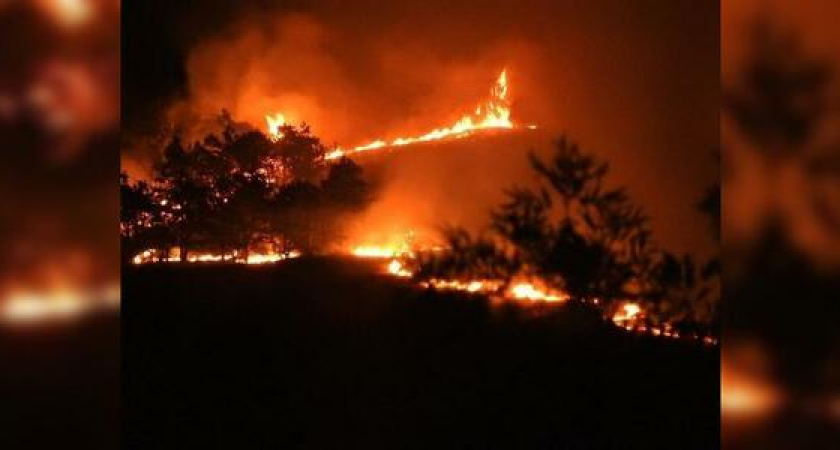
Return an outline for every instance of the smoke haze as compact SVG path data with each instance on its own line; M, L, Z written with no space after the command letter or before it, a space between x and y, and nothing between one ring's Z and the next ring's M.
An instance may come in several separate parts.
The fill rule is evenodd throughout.
M692 2L642 2L631 7L617 2L517 2L513 4L407 2L385 5L375 2L301 2L280 7L251 1L235 7L209 1L205 8L181 9L164 15L162 28L179 28L182 32L156 31L142 20L130 21L126 34L156 36L125 48L127 73L140 74L150 71L179 74L162 81L139 80L136 90L128 75L124 95L124 124L130 132L123 151L123 166L138 177L148 176L150 164L159 151L144 138L146 130L169 126L184 127L191 137L213 130L216 115L223 109L258 129L265 129L265 115L280 112L292 123L307 122L326 143L349 147L380 139L418 135L453 123L485 97L502 67L509 68L513 123L539 125L539 131L507 137L499 141L480 139L416 149L401 149L402 157L387 158L402 175L393 192L386 183L381 202L371 210L405 215L412 209L424 210L422 222L457 223L466 215L474 222L486 223L486 209L500 200L502 189L530 177L525 156L530 147L545 153L554 138L566 132L586 150L611 162L614 184L623 184L650 211L660 243L673 250L707 254L713 249L706 222L694 207L704 191L717 178L718 84L718 5ZM481 195L464 204L450 204L460 191L478 194L474 186L481 186ZM140 16L158 6L134 6ZM366 166L365 155L355 159Z

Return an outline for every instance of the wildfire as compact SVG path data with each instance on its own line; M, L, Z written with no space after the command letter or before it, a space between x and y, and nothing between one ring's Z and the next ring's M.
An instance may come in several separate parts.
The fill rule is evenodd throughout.
M355 247L351 250L351 254L355 256L367 258L392 258L409 252L409 250L403 246L359 246Z
M363 240L364 244L350 246L349 253L354 256L366 258L382 258L393 259L401 256L414 257L414 250L426 250L416 243L416 236L414 230L408 230L397 233L393 233L385 239L381 240L375 244L371 244L369 240ZM380 238L383 236L376 236Z
M566 293L552 287L541 278L524 276L509 281L498 279L485 279L431 278L417 281L419 287L443 291L457 291L485 295L495 301L508 301L526 305L564 304L572 298ZM634 302L626 301L621 303L609 319L617 327L628 332L662 338L695 340L707 345L718 345L718 340L713 336L694 333L682 333L670 323L651 323L641 304ZM375 246L356 246L349 249L349 254L363 258L383 258L390 261L383 267L383 272L401 278L412 278L415 274L406 266L406 262L414 259L419 252L445 250L438 246L425 249L414 244L412 233L408 233L407 238L391 245ZM597 306L601 305L601 298L588 298L580 301Z
M431 279L420 283L420 287L431 288L438 290L460 291L474 293L496 293L502 288L503 282L496 280L477 280L463 281L454 279L450 280L444 279Z
M531 283L525 282L519 282L510 287L508 292L511 297L518 300L523 300L545 302L562 302L568 300L568 296L558 292L554 292L548 289L538 287Z
M326 155L326 159L335 159L348 155L386 147L394 147L449 138L463 138L477 130L496 129L511 129L515 127L510 118L510 102L508 98L508 81L507 72L504 68L491 89L489 98L476 107L473 114L465 115L449 127L435 129L423 135L410 137L400 137L387 141L379 139L366 144L357 146L348 150L337 148ZM530 129L536 128L530 125Z
M514 282L506 287L506 283L500 280L463 280L431 279L420 283L420 287L432 288L438 290L460 291L464 292L489 294L497 298L515 301L520 301L554 303L565 302L569 297L564 294L531 282Z
M463 116L449 127L438 128L418 136L399 137L389 140L379 139L347 149L338 147L324 156L328 160L340 158L345 156L388 147L398 147L416 143L432 141L450 138L456 139L468 136L479 130L498 129L512 129L517 126L511 121L511 110L508 92L509 87L507 70L503 69L490 91L489 97L474 108L474 112ZM276 113L265 116L268 132L271 139L276 141L282 138L282 134L279 130L286 122L283 113ZM528 125L523 128L536 129L535 125Z
M639 305L635 303L624 303L621 307L613 316L613 322L620 326L624 326L629 323L640 317L641 309Z
M255 265L273 263L300 256L300 252L296 251L292 251L287 253L267 252L250 252L246 255L236 251L224 254L212 253L192 253L187 256L186 262L191 263L222 262L228 262L242 264ZM137 265L159 262L160 263L177 263L182 261L177 253L177 249L168 256L163 256L158 250L148 249L135 255L131 262Z
M281 127L286 124L285 118L282 113L276 113L272 115L266 115L265 118L268 127L269 137L272 141L276 141L280 140L283 136L283 134L280 130Z
M406 269L400 261L395 259L388 264L387 268L387 272L395 276L402 277L409 277L413 276L412 272Z
M502 280L488 279L466 280L433 278L419 281L419 287L444 291L456 291L488 295L493 299L518 302L522 304L541 304L564 303L570 300L569 294L550 288L539 280L534 280L506 282ZM633 302L627 302L622 304L612 317L612 322L620 328L630 332L658 337L693 339L707 345L717 345L719 341L715 337L695 334L683 335L670 324L650 325L641 306ZM413 273L405 268L404 264L398 259L393 259L386 267L386 272L399 277L412 277ZM587 301L599 306L600 300L596 298ZM409 258L414 253L405 253Z

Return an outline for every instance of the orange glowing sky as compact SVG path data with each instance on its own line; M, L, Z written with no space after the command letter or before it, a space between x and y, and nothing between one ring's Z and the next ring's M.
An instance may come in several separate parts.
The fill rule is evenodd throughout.
M531 144L544 151L555 136L566 131L585 148L612 162L615 183L624 184L649 209L663 244L677 251L710 252L713 247L705 221L693 207L717 174L719 45L718 6L712 2L700 8L695 2L668 2L653 8L630 8L621 2L593 1L583 5L534 0L526 9L517 4L488 5L414 2L387 5L314 0L296 11L211 1L200 13L174 3L164 11L144 11L144 5L134 5L136 14L153 16L178 26L133 21L125 32L139 39L123 56L126 91L123 98L123 123L129 144L123 151L123 165L142 175L156 152L142 137L157 122L184 121L198 134L211 127L213 114L226 107L238 118L264 130L266 113L282 112L287 123L309 122L326 143L348 146L403 136L416 136L455 123L481 100L501 67L509 68L512 122L539 125L540 139L506 143L519 151L485 148L483 165L518 168ZM496 200L503 185L496 185L444 151L437 154L440 170L423 163L431 182L444 184L443 175L460 169L479 178L462 182L478 185Z

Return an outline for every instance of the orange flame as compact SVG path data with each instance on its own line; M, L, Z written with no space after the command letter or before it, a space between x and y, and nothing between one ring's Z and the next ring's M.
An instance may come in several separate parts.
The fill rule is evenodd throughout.
M301 252L294 251L286 253L268 252L257 252L251 251L246 255L234 250L233 252L223 254L215 253L190 253L187 257L187 263L228 262L252 265L266 264L279 262L287 259L299 257ZM160 262L167 263L176 263L181 262L177 249L173 249L169 256L163 256L157 250L149 249L141 252L134 256L132 260L133 264L138 265Z
M350 248L350 252L353 256L368 258L395 258L401 256L414 257L413 250L418 248L415 242L415 234L413 230L409 230L404 232L390 236L384 243L369 244L366 240L364 244L355 246Z
M438 128L418 136L400 137L389 140L377 139L370 142L347 149L340 147L336 147L325 155L326 160L337 159L351 154L355 154L388 147L395 147L450 138L455 139L467 137L477 131L493 129L499 130L506 129L512 129L518 127L510 120L511 108L508 92L509 87L507 70L503 69L490 91L490 97L475 107L473 114L466 114L449 127ZM283 137L280 127L286 123L284 115L280 113L265 116L269 137L275 142ZM534 125L527 125L522 127L531 130L538 128Z
M613 315L613 322L621 326L633 321L638 318L641 312L641 309L639 305L635 303L626 303Z
M570 301L570 296L564 292L549 288L541 280L515 281L510 284L506 283L502 280L486 279L466 280L433 278L419 282L420 287L444 291L458 291L479 294L489 295L492 299L513 301L522 304L561 304ZM644 312L639 304L628 302L621 305L617 312L612 316L612 321L616 326L630 332L658 337L665 337L673 339L689 338L707 345L718 345L718 339L710 335L704 336L696 334L688 336L682 336L671 324L652 325L646 324ZM387 267L387 272L395 276L404 277L410 277L414 275L398 260L394 258ZM598 306L600 300L596 298L588 300ZM411 257L410 252L406 256Z
M357 246L352 249L351 252L354 256L369 258L390 258L398 256L406 251L406 250L400 247L392 246Z
M507 294L514 299L541 302L562 302L567 300L569 296L546 289L538 287L531 283L525 282L519 282L510 287Z
M477 130L492 129L511 129L515 127L510 118L510 103L508 99L508 81L507 72L504 68L491 89L489 99L477 106L474 114L465 115L450 127L436 129L420 136L406 137L399 137L390 141L378 140L346 150L339 147L326 155L326 159L335 159L348 155L385 147L394 147L449 138L463 138ZM528 126L529 130L536 127Z
M269 137L272 141L276 141L280 140L284 136L280 129L286 123L285 118L283 114L278 112L272 115L266 115L265 118L268 127Z
M406 269L400 261L395 259L388 264L387 268L387 272L394 276L403 277L409 277L413 276L412 272Z

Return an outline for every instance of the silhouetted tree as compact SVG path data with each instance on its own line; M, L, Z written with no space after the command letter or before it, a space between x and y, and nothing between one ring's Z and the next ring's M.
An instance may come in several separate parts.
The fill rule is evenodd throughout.
M473 237L464 228L446 227L443 230L447 251L443 252L419 253L418 260L413 263L415 267L414 274L421 279L457 276L469 279L509 279L521 271L521 264L512 248L506 247L504 243L487 236Z
M277 195L276 200L275 230L280 233L291 247L299 249L305 253L309 253L317 249L318 245L320 216L323 197L318 187L302 181L297 181L284 186Z
M240 134L228 134L228 139L222 143L222 152L226 155L230 157L238 170L247 173L256 173L259 169L264 168L267 162L273 155L275 151L275 144L271 141L261 132L255 130Z
M124 237L133 244L125 247L128 252L149 248L159 249L163 258L172 246L179 247L181 260L187 260L189 251L202 250L226 254L235 249L245 256L253 245L260 242L273 243L282 252L297 250L306 252L319 251L338 241L348 216L360 212L372 199L370 186L364 179L362 169L347 157L331 163L324 159L324 147L306 125L282 127L280 139L270 139L260 131L245 128L224 111L219 118L223 130L217 135L212 134L187 147L178 132L173 135L155 168L155 181L153 186L141 181L131 186L126 178L121 180L125 197L122 224L130 231L141 214L143 222L143 239L136 233ZM139 204L145 198L148 204Z
M156 210L151 187L146 182L140 181L131 185L128 175L123 172L120 176L120 229L121 245L123 258L130 258L139 251L147 247L150 242L148 230L153 227L156 217Z
M573 143L563 137L557 142L555 154L547 161L530 154L531 163L540 180L538 187L516 187L505 191L507 200L491 212L492 235L474 238L464 229L451 228L444 231L449 250L422 255L416 273L420 278L447 277L510 279L520 275L535 276L579 299L599 299L608 310L613 301L630 299L643 303L655 321L663 320L707 323L716 313L716 302L710 301L711 288L700 281L700 273L690 256L678 257L654 247L646 214L630 198L625 189L606 187L606 179L610 165L582 151Z
M250 247L256 240L270 233L269 222L269 213L271 189L267 182L262 178L243 173L237 173L225 178L232 179L228 183L235 185L217 208L213 218L210 234L211 239L218 244L216 249L225 255L229 249L236 249L247 258Z
M372 200L370 185L364 180L362 168L348 158L344 157L329 166L327 177L321 183L321 187L328 202L344 210L355 212L367 207Z
M325 166L324 159L326 148L320 141L320 139L312 134L309 125L303 124L299 127L287 125L279 127L283 137L275 143L276 149L274 154L277 163L274 167L279 179L284 182L304 181L312 183L316 182L322 177Z
M558 141L555 154L549 161L542 161L534 155L530 156L532 165L543 182L539 189L519 188L507 191L508 201L492 213L493 230L517 248L519 256L528 270L545 279L558 284L571 295L578 298L600 298L605 301L640 296L630 282L642 276L651 250L648 246L650 235L646 217L640 208L631 202L624 189L606 189L603 180L609 169L608 164L580 151L577 145L563 137Z

